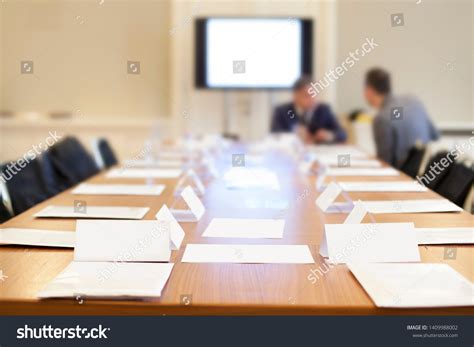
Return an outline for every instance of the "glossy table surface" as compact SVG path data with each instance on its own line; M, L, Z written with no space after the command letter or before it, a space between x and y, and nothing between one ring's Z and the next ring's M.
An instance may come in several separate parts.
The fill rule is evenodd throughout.
M325 224L343 222L347 214L325 214L315 206L315 200L319 194L315 187L316 177L299 172L297 163L292 157L280 152L271 151L265 154L260 165L277 172L281 188L278 192L255 189L228 190L221 179L205 179L206 190L203 200L207 211L199 223L182 223L186 235L180 250L172 252L173 271L159 299L148 301L122 301L90 300L86 298L37 300L35 294L69 264L73 257L73 249L61 249L2 245L0 249L0 267L5 277L0 283L0 314L14 315L19 314L130 315L259 314L375 315L380 314L472 314L473 308L395 309L378 309L345 265L338 265L330 269L314 283L307 279L311 269L326 269L323 259L318 252ZM103 173L89 179L88 183L166 183L166 190L159 196L108 196L74 195L68 190L40 204L3 224L1 228L10 227L75 231L74 219L33 218L33 214L50 204L72 206L75 200L84 200L90 206L97 205L151 207L144 219L152 219L163 204L174 207L182 203L173 196L176 179L149 180L139 179L107 179ZM180 262L187 243L308 244L316 263L307 265L253 264L193 264ZM285 218L286 224L283 239L249 239L205 238L201 235L213 217L238 217ZM383 214L365 217L364 222L414 222L416 227L472 227L474 219L468 212L455 213ZM448 245L456 249L455 259L445 259L445 246L419 246L422 262L447 263L470 281L474 281L474 249L472 245ZM367 200L420 199L440 198L436 193L428 192L402 192L348 193L349 198ZM407 176L402 175L395 177L334 177L339 181L367 181L410 180ZM231 152L220 156L218 166L222 170L231 166ZM337 201L344 201L342 195Z

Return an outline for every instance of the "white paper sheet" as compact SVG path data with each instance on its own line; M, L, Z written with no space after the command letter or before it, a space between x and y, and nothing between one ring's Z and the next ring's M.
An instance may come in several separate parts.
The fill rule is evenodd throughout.
M349 155L353 158L366 158L367 154L363 152L356 147L351 145L336 145L332 144L330 145L312 145L307 147L308 152L317 154L319 156L326 156Z
M326 224L324 236L325 238L321 244L326 244L327 252L323 249L322 255L328 257L331 263L364 262L416 262L420 261L418 246L413 223L366 223L362 224Z
M280 191L280 185L276 173L268 169L240 167L234 167L224 174L223 178L228 189L267 189L276 191Z
M315 262L307 245L248 245L230 244L226 245L222 244L188 244L184 253L182 263L261 263L284 264L308 264Z
M165 185L158 184L158 185L127 184L94 184L82 183L72 191L72 194L85 195L156 195L156 196L161 194L165 188Z
M76 245L74 253L74 261L85 261L150 262L169 261L171 253L170 248L170 230L168 225L155 220L136 221L92 220L78 220L76 224Z
M374 168L381 167L382 165L380 161L370 159L366 159L350 158L349 161L348 166L350 167L354 167L358 168L359 167ZM339 161L337 156L329 156L331 157L323 156L317 156L316 158L321 164L331 166L339 166Z
M155 217L158 221L163 222L169 223L171 246L171 250L178 250L180 247L185 236L185 233L183 229L176 220L169 209L165 203L158 212Z
M201 219L205 212L205 208L201 201L194 191L190 186L186 186L181 193L181 197L183 198L190 210L172 209L170 210L173 215L177 221L182 222L196 222Z
M32 246L51 247L55 247L74 248L75 242L75 232L71 231L44 230L38 229L7 228L6 228L0 229L0 244L8 244Z
M204 232L202 236L207 237L239 238L257 238L261 239L267 238L282 239L285 223L284 219L251 219L229 218L214 218Z
M359 182L338 182L338 183L344 191L353 192L423 192L429 189L414 181L390 181L382 182L364 181Z
M107 178L160 178L164 179L171 178L175 178L179 177L182 173L182 169L175 169L153 168L124 168L120 169L116 168L109 171L106 175Z
M165 168L181 168L183 165L183 161L179 160L154 160L140 159L136 160L130 159L132 160L126 160L124 163L124 167L121 169L126 168L154 168L158 167Z
M392 168L347 168L339 167L335 168L330 166L326 171L326 176L398 176L399 172Z
M324 212L326 212L329 206L335 201L338 196L342 191L341 187L336 183L332 182L331 182L318 197L315 202L318 207Z
M38 218L77 218L92 219L96 218L111 219L142 219L150 209L147 207L133 207L111 206L87 206L80 210L83 212L74 211L74 206L58 206L50 205L33 215Z
M423 199L421 200L403 200L381 201L364 201L365 206L370 213L417 213L440 212L459 212L463 209L446 199Z
M470 306L474 306L474 285L466 279L447 264L415 263L393 264L387 263L370 264L352 263L347 266L374 302L377 307L409 308Z
M468 227L464 228L460 227L454 227L452 228L415 228L416 233L418 242L420 245L437 244L474 244L474 227Z
M47 298L74 298L77 300L86 300L89 298L106 298L124 299L128 298L143 299L155 297L160 297L163 289L169 278L174 265L171 263L123 263L101 262L79 262L73 261L59 275L42 290L38 293L38 297L42 299Z

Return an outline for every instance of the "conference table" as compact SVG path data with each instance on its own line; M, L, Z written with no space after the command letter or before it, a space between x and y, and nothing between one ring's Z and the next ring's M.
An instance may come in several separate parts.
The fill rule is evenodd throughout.
M0 283L0 315L408 315L463 315L474 313L471 307L415 309L397 309L377 308L345 264L334 266L314 283L308 279L311 269L324 269L324 259L318 254L325 224L342 223L348 214L341 213L324 213L314 204L319 193L315 186L317 176L303 173L298 169L298 161L290 155L270 149L264 155L260 166L273 170L277 173L281 188L279 192L256 189L229 190L221 179L205 179L206 191L202 198L207 211L198 223L181 223L186 235L181 248L172 252L173 270L160 298L152 300L99 300L84 298L38 300L35 295L73 260L73 249L30 247L7 245L0 246L0 267L5 277ZM87 180L88 183L161 183L167 186L161 196L121 196L73 195L69 189L37 205L3 224L2 228L12 227L75 231L75 219L34 218L34 214L49 205L73 206L75 200L84 200L89 205L151 207L144 219L153 220L161 205L176 206L181 203L173 192L178 179L107 179L104 171ZM298 244L309 245L316 264L210 264L180 263L187 243L282 244ZM214 217L270 218L284 218L286 222L283 239L247 239L207 238L200 236ZM474 247L470 245L434 245L419 247L422 262L447 263L470 281L474 281ZM473 227L473 216L464 211L460 213L379 214L366 216L363 222L413 222L416 227ZM351 192L347 195L353 200L440 199L439 195L431 191L423 192ZM326 181L378 181L413 180L402 174L389 177L328 177ZM237 149L229 149L217 158L220 169L231 167L231 156ZM445 247L456 248L456 256L445 259ZM337 201L345 201L341 195Z

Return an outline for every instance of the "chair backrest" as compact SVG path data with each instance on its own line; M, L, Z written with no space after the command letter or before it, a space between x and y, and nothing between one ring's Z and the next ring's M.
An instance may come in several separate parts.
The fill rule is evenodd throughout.
M93 159L76 138L72 137L67 137L53 146L49 149L49 153L54 166L57 171L64 180L61 183L67 187L67 188L80 182L90 177L99 172L99 170Z
M2 195L0 193L0 223L3 223L10 219L12 216L11 212L8 209L4 203Z
M45 200L51 196L48 192L47 188L44 183L41 164L38 158L29 159L23 167L18 164L19 170L14 170L10 165L2 165L2 176L5 181L6 190L7 190L10 201L13 214L16 215L24 211Z
M421 165L423 161L426 150L426 146L413 146L410 150L405 161L400 168L400 170L409 176L415 178L418 174L420 170Z
M465 201L471 189L472 185L474 181L474 172L472 167L469 167L461 163L455 163L450 170L443 181L439 185L436 189L436 192L445 197L457 205L463 207Z
M442 151L432 156L427 165L423 174L419 179L420 182L430 189L436 191L437 188L443 181L447 176L447 175L454 164L454 160L448 160L449 152ZM443 161L443 159L447 159ZM440 165L443 163L444 165Z
M108 168L117 164L118 161L114 152L109 143L106 139L101 138L96 140L93 144L96 161L99 167L104 168Z

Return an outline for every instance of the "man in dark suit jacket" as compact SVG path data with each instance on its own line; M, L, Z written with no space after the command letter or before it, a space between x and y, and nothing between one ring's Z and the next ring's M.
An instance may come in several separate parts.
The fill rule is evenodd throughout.
M311 77L303 76L294 83L293 90L293 102L282 105L276 108L273 115L271 127L271 132L275 133L282 132L289 132L294 131L298 133L305 143L329 143L344 142L346 139L346 133L340 126L329 106L323 103L318 103L315 99L308 91L311 86Z

